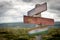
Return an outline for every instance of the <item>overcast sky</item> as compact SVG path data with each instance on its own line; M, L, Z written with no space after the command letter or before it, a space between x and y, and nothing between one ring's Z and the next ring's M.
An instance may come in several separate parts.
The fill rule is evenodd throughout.
M0 23L4 23L13 22L23 22L23 15L27 15L27 12L35 7L36 4L40 4L46 2L47 2L47 11L46 11L42 13L42 17L45 17L54 19L56 21L60 21L60 0L0 0Z

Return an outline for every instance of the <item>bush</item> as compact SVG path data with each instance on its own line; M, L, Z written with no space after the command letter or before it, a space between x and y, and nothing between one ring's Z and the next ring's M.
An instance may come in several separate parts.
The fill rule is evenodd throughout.
M43 40L60 40L60 28L52 28L48 30L48 34L44 35L43 36Z

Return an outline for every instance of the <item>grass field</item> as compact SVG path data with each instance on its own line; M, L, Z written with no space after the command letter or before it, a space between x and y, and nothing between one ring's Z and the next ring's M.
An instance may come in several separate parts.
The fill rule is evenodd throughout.
M29 36L28 34L28 30L31 28L0 28L0 40L36 40L35 36ZM47 40L52 39L58 37L57 35L60 35L60 29L60 28L52 28L48 30L48 34L46 34L42 35L42 39L45 40ZM60 37L60 36L59 36L58 40ZM55 36L54 37L54 35L55 35Z
M24 40L26 39L27 40L27 39L32 40L34 39L35 40L35 37L34 36L30 37L27 32L28 32L29 28L0 28L0 40L18 40L19 39L20 40L20 38L24 38Z

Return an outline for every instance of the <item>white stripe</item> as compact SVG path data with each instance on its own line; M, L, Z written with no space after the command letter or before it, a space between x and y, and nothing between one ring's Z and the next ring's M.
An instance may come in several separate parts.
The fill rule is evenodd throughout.
M42 29L37 29L27 32L30 34L41 32L48 30L48 28L44 28Z

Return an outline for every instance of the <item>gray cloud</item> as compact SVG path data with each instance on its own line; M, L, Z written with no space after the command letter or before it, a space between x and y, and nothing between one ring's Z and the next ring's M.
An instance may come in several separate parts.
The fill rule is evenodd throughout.
M58 2L54 3L51 3L50 5L50 9L60 11L60 3L56 3Z
M60 1L58 0L49 0L47 1L49 5L49 7L51 10L55 10L59 11L60 9Z
M36 3L46 2L46 0L21 0L24 2L29 3L38 4Z
M2 2L0 2L0 16L4 16L4 13L12 8L12 4L8 2L4 1Z
M46 11L53 13L51 14L55 14L54 18L59 19L60 19L60 0L46 0L46 1L48 5L48 10Z
M50 9L50 10L48 10L48 12L53 12L51 14L53 13L57 15L55 17L60 17L60 1L59 0L12 0L8 2L8 1L2 1L2 2L0 2L0 20L1 22L5 22L6 21L7 22L6 20L8 20L8 21L11 20L11 21L20 21L21 19L18 19L23 17L19 17L27 13L25 11L27 11L28 9L32 9L33 7L32 7L33 4L35 6L35 4L41 3L41 2L47 2L48 5L48 9ZM23 6L25 5L24 9L23 9ZM14 8L13 10L12 8ZM27 6L29 6L27 7ZM29 8L28 7L29 7ZM17 10L16 10L17 9ZM27 9L27 10L26 9ZM19 15L19 16L18 16Z
M21 1L28 2L32 2L32 0L23 0Z

